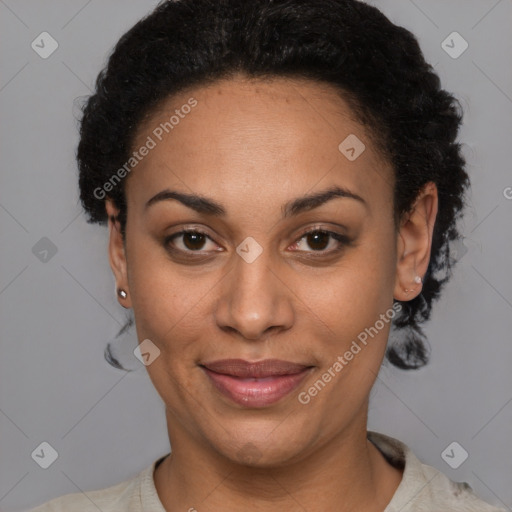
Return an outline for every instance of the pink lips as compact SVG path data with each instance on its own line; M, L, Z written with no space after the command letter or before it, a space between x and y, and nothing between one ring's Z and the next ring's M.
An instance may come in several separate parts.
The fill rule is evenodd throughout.
M310 366L274 359L269 359L253 363L240 359L226 359L201 364L202 368L208 376L216 389L236 403L246 407L264 407L274 403L290 393L299 385L311 368Z

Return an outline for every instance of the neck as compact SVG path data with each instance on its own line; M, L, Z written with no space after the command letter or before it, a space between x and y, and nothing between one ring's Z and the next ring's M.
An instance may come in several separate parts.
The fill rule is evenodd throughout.
M199 443L167 413L172 452L157 468L154 477L158 494L167 512L176 512L186 510L201 510L232 512L245 508L250 501L252 511L259 512L275 511L277 506L282 512L295 511L298 507L304 510L322 510L382 512L391 499L401 480L402 472L392 467L366 436L366 413L363 422L356 423L296 462L285 464L278 467L259 467L245 466L227 459L208 447Z

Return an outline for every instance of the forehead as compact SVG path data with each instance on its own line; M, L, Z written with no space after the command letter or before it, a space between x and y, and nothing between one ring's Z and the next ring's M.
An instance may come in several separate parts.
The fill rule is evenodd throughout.
M383 185L391 190L392 175L390 166L378 152L371 140L368 128L359 123L348 104L334 87L304 79L275 78L269 79L250 79L238 76L182 92L165 100L147 118L139 128L134 147L139 148L150 139L152 148L130 176L127 186L128 196L149 197L167 186L209 195L222 193L222 197L242 198L246 195L277 196L277 190L285 190L291 195L304 193L316 186L340 184L360 194L383 194Z

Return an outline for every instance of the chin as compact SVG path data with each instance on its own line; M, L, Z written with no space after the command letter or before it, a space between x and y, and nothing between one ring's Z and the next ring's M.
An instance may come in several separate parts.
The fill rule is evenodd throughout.
M299 427L292 431L278 428L284 420L274 421L254 422L248 431L246 421L244 427L234 428L232 421L226 426L226 430L221 433L223 439L210 440L215 451L234 463L257 468L279 467L300 460L313 442L314 434Z

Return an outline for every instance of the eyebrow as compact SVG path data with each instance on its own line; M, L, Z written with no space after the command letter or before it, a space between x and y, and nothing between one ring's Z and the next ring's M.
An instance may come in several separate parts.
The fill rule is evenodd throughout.
M300 197L286 203L282 208L282 212L283 218L297 215L302 212L316 208L335 198L347 198L355 200L366 206L366 201L360 196L346 189L336 186L325 190ZM201 214L213 215L221 217L226 216L226 210L222 204L211 199L200 195L190 194L165 189L154 196L146 202L144 209L146 210L151 206L161 201L176 200L191 209Z

